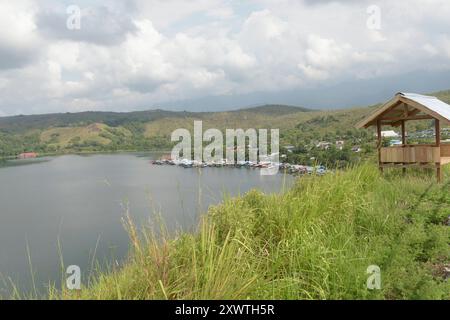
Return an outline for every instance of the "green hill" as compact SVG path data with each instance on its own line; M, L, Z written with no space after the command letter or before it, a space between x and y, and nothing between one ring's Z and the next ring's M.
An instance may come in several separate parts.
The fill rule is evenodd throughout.
M31 130L44 129L51 127L77 127L84 126L95 123L102 123L112 127L120 126L135 122L143 123L156 121L163 118L177 118L182 119L188 117L197 117L201 118L212 114L207 112L188 112L184 111L180 112L160 110L150 110L146 111L126 112L123 113L113 112L92 112L68 113L54 114L32 115L23 115L8 117L0 117L0 131L11 133L23 133ZM283 115L301 112L312 111L309 109L291 106L279 105L266 105L262 106L232 111L228 112L231 114L247 113L265 115Z
M280 105L268 104L269 105L255 106L257 107L244 108L237 110L231 111L233 112L237 112L237 113L245 111L246 112L253 112L261 114L270 115L277 115L275 116L282 115L291 114L301 112L315 111L311 109L295 106L284 105Z
M312 112L308 109L281 105L266 105L260 107L224 112L211 113L207 112L192 113L188 112L174 112L158 110L123 113L101 112L86 112L78 113L20 116L0 118L0 156L11 156L26 151L33 151L43 153L55 153L90 151L143 150L156 149L167 149L171 147L170 138L171 132L179 127L192 128L194 120L204 120L204 127L226 128L243 127L293 127L298 114Z

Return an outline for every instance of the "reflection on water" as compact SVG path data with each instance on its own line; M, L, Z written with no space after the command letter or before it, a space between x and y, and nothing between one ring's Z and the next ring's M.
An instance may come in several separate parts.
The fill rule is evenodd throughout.
M197 223L199 214L205 212L209 205L219 203L225 194L238 195L256 187L266 192L277 192L292 181L292 177L280 175L262 177L257 170L224 168L187 169L175 166L152 166L149 160L160 156L156 154L115 154L117 155L63 156L54 158L14 161L0 167L0 291L5 296L10 279L24 291L29 291L32 286L27 250L28 244L36 286L43 292L46 283L50 281L59 284L61 277L61 259L65 265L79 265L86 276L91 271L94 252L96 261L110 264L126 257L129 244L128 237L121 220L127 207L133 219L138 225L147 224L153 213L161 214L169 230L181 229L190 231Z
M32 159L14 160L0 160L0 168L5 167L9 167L20 166L36 164L49 161L52 159L47 157L48 158L36 158Z

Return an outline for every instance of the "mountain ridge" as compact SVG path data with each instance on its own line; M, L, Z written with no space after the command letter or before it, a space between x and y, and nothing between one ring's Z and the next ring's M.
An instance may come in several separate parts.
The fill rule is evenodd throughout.
M114 127L122 125L127 122L148 122L157 120L163 118L174 118L201 117L212 114L227 113L252 112L271 115L274 114L287 114L299 112L305 112L314 111L311 109L289 105L268 104L259 106L219 112L200 112L178 111L171 111L160 109L124 112L100 111L86 111L73 113L69 112L65 113L56 113L32 115L20 115L0 117L0 130L4 132L15 133L27 130L40 129L47 127L64 127L81 124L86 125L94 123L103 123Z

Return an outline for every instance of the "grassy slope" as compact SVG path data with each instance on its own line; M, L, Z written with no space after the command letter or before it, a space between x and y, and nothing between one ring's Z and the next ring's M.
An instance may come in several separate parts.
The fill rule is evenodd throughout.
M154 120L146 122L146 136L150 138L154 136L169 136L172 131L178 128L193 128L193 120L202 120L205 128L217 128L221 129L230 128L270 128L291 129L300 124L311 122L315 119L320 119L324 117L332 116L339 120L332 124L332 129L336 127L343 129L352 127L360 120L366 116L378 106L333 110L319 110L319 111L289 106L278 105L271 105L226 112L200 113L189 113L181 115L177 113L162 115ZM450 90L438 92L432 94L450 104Z
M298 108L281 106L281 113L275 115L264 107L238 111L211 113L202 113L190 114L186 116L173 116L163 117L153 121L144 123L144 138L151 139L157 137L161 137L165 140L170 141L170 135L175 129L182 128L193 130L193 125L195 120L202 120L204 129L213 128L225 129L230 128L280 128L283 130L289 128L294 128L301 119L306 119L318 113L308 111ZM108 126L107 124L98 123L97 126L101 126L102 130L96 131L89 129L93 125L68 127L58 127L45 129L40 132L40 140L44 143L57 146L64 149L70 146L70 141L79 138L79 143L84 143L90 141L94 141L101 145L108 145L112 140L100 135L106 131L113 137L118 133L123 132L131 134L127 129L121 126L115 127Z
M301 119L307 119L313 115L320 114L320 112L314 112L292 111L291 113L278 115L270 115L256 111L242 111L238 112L225 112L202 114L185 118L164 118L157 121L151 122L146 125L146 136L151 137L157 134L169 137L171 132L178 128L185 128L193 131L194 120L199 120L203 121L204 130L211 128L217 128L221 130L228 128L241 128L245 129L250 128L294 128Z
M101 144L106 144L110 141L104 138L98 134L105 130L106 125L102 124L99 124L94 127L96 128L88 127L71 127L53 128L45 130L41 134L41 141L42 141L51 145L55 145L63 147L69 145L71 140L77 137L82 141L96 141Z
M81 127L58 127L45 130L40 134L41 141L50 145L54 145L63 148L68 146L73 139L79 138L80 142L94 141L101 145L108 145L111 141L107 138L105 138L107 134L119 134L130 137L132 133L123 127L112 128L105 124L99 123L95 123L90 125Z
M267 299L363 299L382 298L387 299L450 298L450 283L442 278L442 266L450 262L449 227L443 224L450 211L450 193L449 184L437 186L430 177L381 177L374 166L363 165L353 169L320 178L304 178L290 191L281 195L266 195L253 191L240 198L227 200L221 205L211 208L200 224L197 234L181 234L176 238L156 242L148 231L140 238L132 224L128 223L133 252L123 268L99 275L93 283L75 296L63 291L62 298L117 299ZM366 289L367 267L373 264L381 266L382 290L370 291ZM51 298L61 298L59 294L54 293Z

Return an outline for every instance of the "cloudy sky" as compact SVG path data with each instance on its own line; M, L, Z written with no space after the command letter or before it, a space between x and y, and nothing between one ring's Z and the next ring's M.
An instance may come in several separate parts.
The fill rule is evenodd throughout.
M397 91L411 91L426 92L450 88L450 2L446 0L359 1L355 0L247 0L69 0L0 0L0 115L27 114L94 110L130 111L160 107L175 110L216 110L276 102L320 108L329 108L374 103L386 99ZM79 29L76 12L72 4L81 10Z

